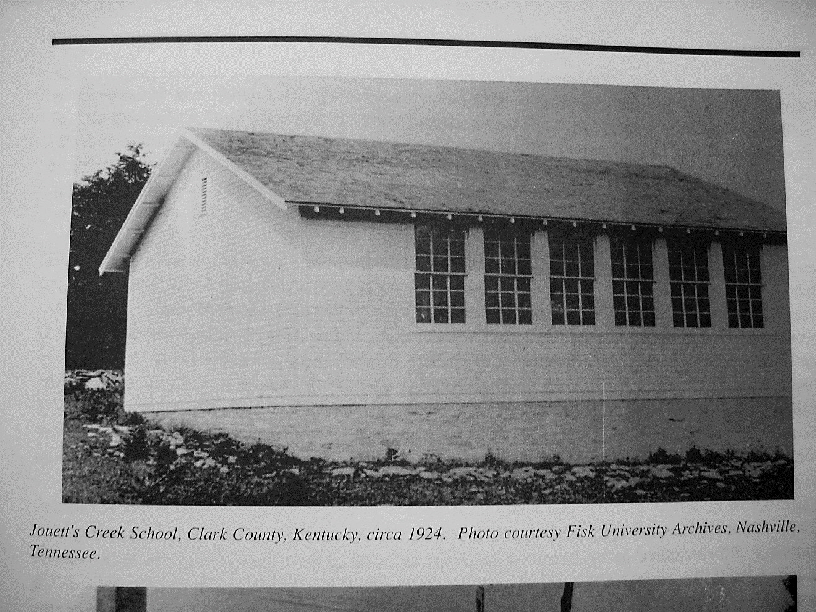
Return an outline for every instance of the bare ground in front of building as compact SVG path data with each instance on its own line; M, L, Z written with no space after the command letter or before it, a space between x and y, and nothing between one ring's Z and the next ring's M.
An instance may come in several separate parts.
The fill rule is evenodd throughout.
M296 506L375 505L476 505L793 499L793 460L785 455L714 453L693 448L682 457L659 450L643 461L571 465L555 457L543 463L507 463L489 455L479 462L444 461L431 455L410 463L401 458L399 449L390 449L377 461L329 461L294 457L285 450L262 444L244 444L224 434L210 434L182 428L164 429L122 409L122 383L116 380L106 388L88 389L74 380L66 383L63 461L63 501L67 503L114 503L168 505L292 505Z

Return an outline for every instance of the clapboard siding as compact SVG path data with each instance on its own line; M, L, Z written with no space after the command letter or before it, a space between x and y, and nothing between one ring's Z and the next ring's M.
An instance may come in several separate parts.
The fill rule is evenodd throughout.
M767 327L762 330L677 330L664 317L654 329L614 328L610 316L598 317L602 325L581 329L550 326L545 294L539 289L536 325L526 328L484 325L483 292L479 265L481 232L477 228L469 232L468 322L464 326L421 325L414 323L413 228L409 225L301 219L295 208L281 210L203 152L193 153L131 260L127 352L127 407L131 410L172 410L245 406L549 401L579 399L621 399L789 396L791 372L785 247L763 247L764 291ZM201 176L208 176L208 213L199 216ZM539 254L546 239L544 232L535 235ZM596 253L609 252L600 239ZM598 261L599 276L609 261ZM600 294L597 304L611 303ZM596 292L609 285L598 281Z
M290 253L288 218L267 201L231 173L201 153L193 154L130 262L129 317L126 362L128 385L126 401L129 409L179 403L196 407L200 401L222 400L238 392L252 396L258 388L287 392L294 380L277 374L292 365L291 346L298 344L301 300L292 290L293 258ZM206 215L199 215L201 176L208 176L208 203Z

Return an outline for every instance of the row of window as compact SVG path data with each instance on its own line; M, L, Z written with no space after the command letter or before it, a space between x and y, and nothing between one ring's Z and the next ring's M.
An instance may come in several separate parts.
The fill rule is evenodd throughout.
M420 323L465 323L465 231L453 227L416 225L415 230L416 268L415 277L416 321ZM533 322L531 286L532 282L531 237L529 233L484 229L484 278L486 323L529 325ZM595 290L594 237L581 233L551 232L549 239L550 268L549 273L552 325L595 325ZM655 327L653 241L649 236L634 235L630 236L612 235L611 240L612 284L615 325ZM711 327L709 291L708 245L700 240L667 239L673 323L674 327ZM729 328L762 328L763 322L759 245L749 243L739 244L723 243L723 258Z

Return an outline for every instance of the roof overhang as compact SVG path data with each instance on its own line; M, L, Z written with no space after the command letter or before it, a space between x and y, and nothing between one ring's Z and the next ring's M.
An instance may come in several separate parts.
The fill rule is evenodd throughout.
M282 209L288 208L284 200L188 130L182 130L167 154L153 171L121 227L99 268L99 275L110 272L128 272L129 260L165 199L172 186L195 149L200 149L214 160L239 177L263 197Z
M130 211L101 264L99 270L100 275L109 272L127 272L129 256L134 251L150 222L163 202L164 198L195 147L193 143L180 136L172 147L169 153L152 172L148 180Z
M686 235L718 240L745 238L770 244L786 244L786 232L743 228L728 228L698 225L662 224L638 222L632 223L611 220L521 215L510 215L487 212L467 212L431 209L425 210L391 207L352 206L323 203L289 201L297 207L302 218L347 221L362 221L380 223L448 223L468 226L498 224L510 227L515 226L521 231L530 231L573 227L597 232L614 231L627 231L648 232L673 236Z

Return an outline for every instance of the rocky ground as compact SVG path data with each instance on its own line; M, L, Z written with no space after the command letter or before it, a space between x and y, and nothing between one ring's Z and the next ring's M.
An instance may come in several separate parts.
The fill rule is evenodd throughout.
M63 498L65 502L206 505L470 505L784 499L793 498L793 461L784 456L705 453L692 448L683 458L658 450L647 460L573 466L556 460L534 464L510 463L488 456L477 464L468 464L429 457L418 463L407 463L394 450L377 462L331 462L293 457L284 450L261 444L245 445L223 434L206 434L190 430L165 430L121 410L122 380L114 376L99 386L100 376L74 377L66 385L66 407L63 476Z

